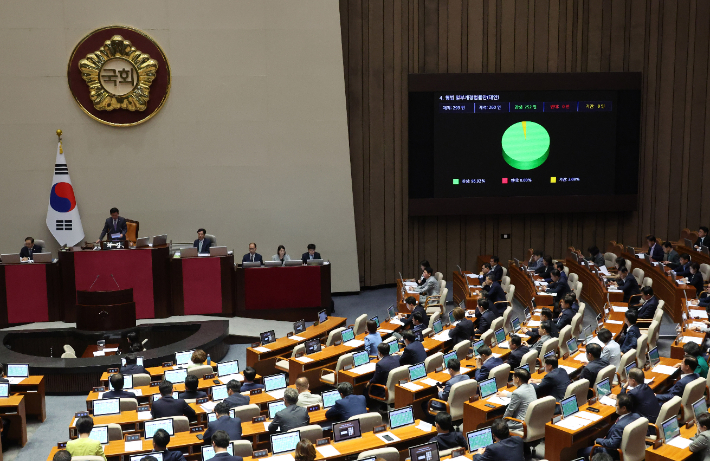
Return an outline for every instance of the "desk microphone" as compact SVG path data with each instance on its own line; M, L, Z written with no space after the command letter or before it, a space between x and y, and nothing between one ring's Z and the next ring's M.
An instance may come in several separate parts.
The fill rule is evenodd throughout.
M97 276L92 284L89 289L90 290L86 290L88 291L92 290L91 289L94 285L100 276L100 274L98 275Z
M119 289L120 289L120 287L118 283L117 283L115 278L114 277L112 273L111 276L114 281Z

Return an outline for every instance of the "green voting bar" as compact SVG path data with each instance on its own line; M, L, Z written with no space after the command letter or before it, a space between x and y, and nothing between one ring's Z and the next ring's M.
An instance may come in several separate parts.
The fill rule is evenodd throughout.
M530 170L538 167L544 163L549 155L550 137L545 128L535 122L523 121L511 125L504 133L502 137L502 150L505 161L512 167L521 170Z

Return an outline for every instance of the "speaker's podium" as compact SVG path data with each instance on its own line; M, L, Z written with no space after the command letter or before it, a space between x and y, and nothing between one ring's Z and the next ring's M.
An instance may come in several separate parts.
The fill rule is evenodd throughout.
M87 331L102 331L119 330L136 327L136 307L133 297L133 288L110 291L87 291L77 290L76 319L77 329Z

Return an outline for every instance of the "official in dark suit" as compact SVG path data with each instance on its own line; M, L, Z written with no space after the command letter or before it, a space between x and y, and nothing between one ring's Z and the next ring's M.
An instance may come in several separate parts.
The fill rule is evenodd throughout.
M479 336L481 335L490 329L491 325L496 318L495 313L490 310L488 300L481 298L478 301L478 309L480 313L480 316L478 320L478 327L474 331L474 336Z
M256 383L253 381L256 379L257 371L253 367L247 366L243 371L243 377L244 379L241 385L239 392L245 392L250 391L254 389L265 389L265 385Z
M626 332L623 340L620 346L620 352L623 354L632 349L636 349L638 339L641 335L640 331L637 325L637 314L632 310L627 310L625 314L625 318L624 322L626 326Z
M694 287L696 291L695 297L699 297L704 290L704 281L702 275L700 271L700 265L696 262L692 262L690 265L690 271L691 275L688 278L688 284Z
M120 367L120 373L124 375L144 374L149 374L145 368L141 365L137 365L137 356L133 354L129 354L125 356L126 361L126 365Z
M553 396L558 402L563 400L567 388L571 383L569 376L565 370L558 367L558 360L554 357L549 357L544 359L545 366L544 366L546 374L542 379L532 379L529 381L533 386L536 392L538 398L549 396Z
M543 265L539 267L535 270L535 274L540 276L544 279L550 278L550 273L554 268L551 256L547 255L543 259Z
M525 461L524 445L522 438L510 435L509 429L505 421L501 418L494 420L491 428L493 436L494 443L476 451L472 459L474 461L498 461L502 460L509 461Z
M153 447L153 452L161 453L162 455L163 461L186 461L181 451L177 450L168 450L167 447L170 441L170 436L166 430L162 429L158 429L154 434L152 439ZM144 456L148 456L152 453L148 453Z
M446 365L451 378L444 383L437 386L438 390L437 399L447 402L453 385L460 382L465 381L470 379L468 375L464 375L460 374L460 361L456 358L450 358ZM438 411L446 411L446 406L436 401L431 403L432 409ZM426 412L427 404L426 402L423 406Z
M674 269L675 275L679 277L687 277L691 275L690 270L690 255L685 253L680 255L679 259L680 261L680 265Z
M326 419L337 422L348 420L350 417L362 414L367 413L366 398L362 395L354 395L352 383L346 382L340 382L337 387L341 399L336 401L334 405L327 410L325 414Z
M115 207L110 210L111 217L106 219L105 224L100 235L100 237L95 243L100 243L104 236L108 236L109 241L124 241L126 237L127 227L125 218L119 216L119 210ZM120 234L120 236L116 238L112 237L116 234Z
M390 355L389 343L383 342L377 346L379 360L375 366L375 371L373 376L368 383L368 391L367 396L372 395L378 397L384 397L385 395L384 390L378 386L371 386L374 384L386 386L389 373L394 369L400 366L400 357L397 355ZM370 408L374 401L371 401Z
M605 264L604 255L602 254L597 246L588 247L588 251L591 257L587 261L592 263L599 267L604 266Z
M473 322L465 317L465 311L460 307L456 307L453 311L454 319L458 322L455 327L449 330L449 338L448 345L452 347L463 341L470 341L470 340L474 333L474 326Z
M648 286L641 289L642 298L645 302L638 307L637 313L638 319L652 319L655 314L657 308L659 304L659 300L654 294L653 287Z
M666 265L672 269L676 267L680 264L680 256L678 252L674 250L672 245L669 241L663 242L662 248L664 253L662 263Z
M301 261L302 259L303 264L306 264L308 260L321 259L322 259L320 253L316 252L316 245L314 244L308 244L307 248L307 252L302 254Z
M402 334L405 346L404 350L401 353L400 366L408 365L412 365L423 362L427 358L427 354L422 343L415 340L414 333L410 330L405 330Z
M572 302L571 298L566 297L561 300L560 305L562 309L561 313L555 322L558 330L561 331L565 326L571 325L574 314L572 307Z
M502 317L504 312L507 307L506 303L495 304L502 301L506 301L506 295L500 284L495 279L495 274L489 273L482 288L483 291L487 292L487 296L489 304L489 309L498 317Z
M625 267L621 267L619 271L620 280L616 282L616 286L623 291L623 302L628 302L631 296L635 295L640 293L640 289L638 284L634 276L627 271L629 270Z
M502 279L503 275L503 268L499 264L499 260L498 256L491 256L490 263L491 267L490 271L493 275L495 281L500 283Z
M459 447L466 448L467 446L462 433L456 431L453 424L451 415L443 411L439 411L435 417L435 426L438 434L428 442L437 442L439 450L446 450Z
M207 392L197 390L199 383L199 377L192 375L187 375L184 382L186 390L178 394L178 397L182 399L194 399L208 397Z
M516 368L520 367L521 361L524 355L530 351L529 347L522 344L522 339L516 335L512 335L508 342L510 350L511 351L506 362L510 365L512 372Z
M151 409L151 414L154 419L175 416L185 416L190 420L195 420L196 412L186 403L184 399L173 399L172 395L173 389L172 383L168 381L162 381L159 387L161 398L153 402Z
M412 296L408 296L405 300L405 304L411 314L400 314L400 320L403 324L403 328L407 329L412 327L414 313L419 312L423 315L427 325L429 318L426 312L426 310L422 305L418 304L416 299Z
M580 379L588 379L590 387L594 386L598 373L605 367L609 366L609 362L601 358L602 348L598 343L591 343L586 346L586 357L588 361L587 365L584 366L580 374Z
M642 369L634 368L629 371L627 385L623 386L619 394L629 394L633 399L635 412L648 419L650 423L656 423L657 418L662 404L656 399L653 391L645 382L645 375Z
M556 294L555 301L559 302L570 290L568 283L561 280L561 272L556 269L551 271L550 275L552 282L547 286L546 293Z
M250 404L250 397L241 394L241 383L235 379L231 379L227 384L227 389L228 397L224 401L228 405L230 409L236 407Z
M694 248L698 249L704 246L710 246L710 238L708 238L708 227L704 226L700 226L698 232L698 236L699 236L694 245Z
M659 402L665 402L676 396L682 397L686 385L691 382L701 377L693 371L699 366L696 357L686 355L681 363L681 368L680 366L681 374L680 379L674 383L674 385L663 394L657 394L656 396Z
M478 355L476 358L476 363L475 378L479 383L484 380L489 378L490 371L497 366L505 364L504 363L501 358L493 356L490 347L484 345L478 348Z
M658 261L662 261L664 256L664 252L661 246L657 241L656 237L652 235L648 235L646 238L648 245L648 249L647 253L653 260Z
M233 456L229 454L227 450L230 442L229 435L224 431L219 430L215 432L213 436L211 437L212 441L212 446L214 450L215 454L211 459L218 461L243 461L243 458L240 456Z
M33 253L42 253L42 248L38 245L34 245L34 237L26 237L24 245L20 251L20 256L22 260L33 260Z
M564 263L560 261L558 261L553 269L554 271L555 269L560 272L559 279L560 282L567 283L568 279L566 272L564 270ZM553 282L551 276L543 280L548 284Z
M208 424L208 428L204 434L203 441L206 443L210 443L212 435L214 435L216 431L222 430L228 434L230 440L240 440L242 433L241 422L240 418L230 418L229 413L230 407L224 402L221 402L216 405L214 409L216 420Z
M297 406L298 398L298 391L293 388L286 388L284 395L284 402L287 407L277 412L268 427L269 432L286 432L292 429L309 425L310 419L306 408Z
M257 249L256 243L250 243L249 246L249 253L245 254L242 259L242 262L262 262L263 264L263 260L262 255L256 253L256 247Z
M198 239L193 242L193 247L198 249L198 253L203 254L209 254L209 248L211 247L212 243L210 239L205 237L206 231L203 227L197 230Z
M104 392L101 399L118 398L136 398L135 393L126 391L123 390L124 384L124 376L120 373L115 373L109 377L109 381L113 390L108 392Z
M634 413L633 400L629 395L618 395L616 411L619 417L615 423L611 427L605 437L596 439L595 444L599 445L603 448L597 448L594 453L605 452L611 456L618 455L617 449L620 449L623 434L625 427L641 417L638 413ZM588 460L593 447L587 447L579 451L578 455L583 456Z

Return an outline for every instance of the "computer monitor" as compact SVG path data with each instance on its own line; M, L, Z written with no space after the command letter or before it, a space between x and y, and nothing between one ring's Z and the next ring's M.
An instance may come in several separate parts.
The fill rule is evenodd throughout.
M162 395L158 393L154 394L152 394L152 402L154 402L159 399L162 398ZM178 399L179 395L179 392L177 391L173 391L172 394L172 398L174 399Z
M433 330L436 335L442 331L443 331L443 327L441 319L437 319L433 324Z
M320 323L324 323L327 319L328 318L326 310L322 310L318 312L318 322Z
M109 443L108 434L108 426L94 426L89 435L89 438L100 442L100 444L105 445Z
M212 386L211 389L212 400L214 401L223 400L227 398L228 396L227 387L226 383L222 385Z
M120 414L120 398L114 398L110 399L93 400L93 417L99 416Z
M163 461L163 454L159 452L152 452L148 453L145 453L137 455L130 455L129 461L140 461L146 457L146 456L150 456L154 457L157 461Z
M505 341L506 339L506 334L504 328L501 328L495 331L495 333L496 343L499 344Z
M399 351L399 344L396 340L394 341L389 342L390 348L390 355L391 355Z
M694 412L694 413L696 420L699 415L707 412L707 405L705 400L704 397L703 397L692 404Z
M551 350L546 353L543 358L544 359L551 357L556 357L556 354L554 350Z
M439 456L438 443L434 441L409 448L410 458L411 461L439 461Z
M180 258L185 258L198 257L198 249L194 247L188 247L190 248L185 248L181 249L180 254Z
M562 400L560 403L562 411L563 419L579 411L578 406L576 394Z
M573 337L567 341L567 348L568 346L570 356L576 353L578 349L577 339Z
M457 353L454 351L452 351L444 355L443 360L444 364L444 368L447 368L448 366L448 361L452 358L457 358Z
M378 316L374 316L368 320L373 321L374 321L378 329L380 325L379 317Z
M278 412L286 408L286 406L284 400L278 400L276 401L268 402L267 406L268 404L269 419L273 419Z
M491 427L487 427L481 429L469 432L466 435L468 446L468 450L472 453L476 451L481 448L484 448L492 444L493 444L493 439Z
M5 382L6 383L0 383L0 398L8 398L9 396L9 383Z
M152 244L155 248L155 246L166 245L167 243L167 234L163 234L159 235L153 236L153 244Z
M321 346L320 339L316 338L317 339L307 340L305 343L305 351L306 355L308 355L322 351L321 350Z
M517 316L516 318L512 319L511 324L512 329L514 333L516 333L521 329L521 325L520 320Z
M184 383L185 379L187 375L187 369L181 368L182 369L168 370L164 371L164 379L174 384L177 383Z
M301 439L300 430L296 430L278 434L270 434L270 441L272 455L294 451L295 451L297 445Z
M451 311L449 311L448 316L450 324L452 324L457 321L456 320L454 316L453 310Z
M133 375L123 375L124 382L123 389L129 389L133 388ZM114 389L111 383L110 377L109 376L108 382L109 386L109 390L113 391Z
M334 425L332 427L333 441L335 443L343 441L361 437L360 419L355 419L332 424Z
M175 356L176 360L176 365L180 366L181 365L186 365L190 363L191 361L192 354L194 353L194 350L190 350L188 351L176 352Z
M7 377L29 377L29 364L7 364L6 371Z
M422 362L411 366L408 369L410 381L414 381L426 377L426 370L424 362Z
M611 394L611 387L609 378L606 378L602 380L596 385L596 392L598 397L602 397Z
M397 309L394 305L392 305L387 308L388 315L391 319L396 317L397 313Z
M285 374L275 374L277 375L272 375L264 377L265 392L268 392L280 389L286 388L287 386Z
M424 341L423 331L421 329L413 331L415 341L422 342Z
M366 364L370 362L370 358L368 353L366 352L368 351L361 351L353 354L353 366L356 367Z
M653 348L648 352L649 356L649 360L651 364L652 367L659 363L660 361L660 357L657 346Z
M306 330L305 320L303 319L298 321L293 324L293 330L296 335Z
M485 344L484 340L477 340L479 341L475 341L472 345L472 348L474 352L475 355L478 356L478 349Z
M205 445L201 447L202 457L202 461L206 461L213 458L215 455L214 449L212 445ZM228 453L233 456L234 450L234 446L233 442L230 442L227 448Z
M218 377L225 376L234 374L239 373L239 364L237 359L232 361L222 362L217 364Z
M530 309L526 307L525 309L524 307L524 315L526 319L532 318L531 317Z
M310 259L306 261L306 262L308 266L319 266L323 265L324 261L323 259Z
M480 383L480 388L481 398L484 399L489 396L494 394L498 391L497 387L496 378L491 378L485 380Z
M637 365L636 361L631 361L625 368L625 372L627 377L628 377L630 370L637 367Z
M678 424L678 420L676 415L674 415L666 420L662 422L662 430L665 443L667 443L674 438L680 435L680 430Z
M393 429L409 425L414 424L414 417L413 410L412 406L405 407L389 411L390 428Z
M208 418L208 422L212 422L216 420L217 420L217 416L215 412L212 412L207 414ZM230 418L234 418L235 416L235 408L231 408L229 411L229 416Z
M342 340L343 344L354 339L354 332L352 327L344 329L341 333Z
M156 431L160 429L167 431L170 436L174 436L174 429L173 418L164 418L166 419L149 420L145 421L144 426L144 439L152 439Z
M524 369L529 372L530 372L530 369L529 364L524 364L520 366L515 369Z
M260 340L263 346L264 345L269 344L275 342L276 338L274 330L270 330L262 333L260 333Z
M336 389L332 390L326 391L321 394L323 402L323 409L327 409L335 405L336 401L341 399L340 392Z

